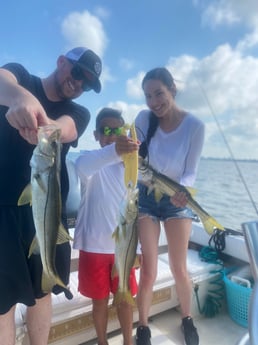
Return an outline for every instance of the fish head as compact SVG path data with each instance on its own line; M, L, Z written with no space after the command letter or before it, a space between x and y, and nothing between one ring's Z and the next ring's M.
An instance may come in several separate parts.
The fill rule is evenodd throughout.
M54 125L47 125L45 126L39 127L38 134L38 143L33 153L30 164L32 168L36 168L40 170L44 170L53 165L57 156L58 151L60 150L61 144L60 140L61 134L61 129Z
M56 153L56 148L60 142L61 133L61 129L59 128L55 125L46 125L48 126L39 127L38 134L38 143L39 151L43 154L47 156L54 156Z
M148 185L151 184L153 177L153 173L149 165L146 160L141 157L139 157L138 168L139 166L139 174L138 178L139 182L140 182L144 183Z

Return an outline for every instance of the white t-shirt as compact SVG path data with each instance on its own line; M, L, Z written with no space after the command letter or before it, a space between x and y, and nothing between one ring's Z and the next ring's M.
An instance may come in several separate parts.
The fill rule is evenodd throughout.
M150 165L159 172L167 176L185 186L192 186L195 180L199 161L204 141L204 126L203 122L191 114L187 113L180 125L174 130L170 132L165 132L158 126L156 131L149 144L148 149L149 156L148 157ZM138 139L142 142L146 140L149 123L150 110L143 110L138 115L135 121L136 130Z
M117 154L115 148L115 144L111 144L97 150L87 151L83 152L80 157L76 160L76 170L80 178L81 184L81 200L75 230L73 247L80 250L97 253L103 253L107 254L114 253L115 249L115 242L112 235L118 223L119 213L119 208L126 191L124 183L124 166L120 158Z

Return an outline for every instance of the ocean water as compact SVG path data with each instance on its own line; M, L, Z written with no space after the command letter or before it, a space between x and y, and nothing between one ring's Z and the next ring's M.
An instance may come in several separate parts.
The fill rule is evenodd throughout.
M241 223L254 220L258 220L258 215L255 210L258 209L258 161L237 161L238 170L233 160L207 159L201 159L198 170L197 178L194 187L198 190L195 198L204 209L221 223L224 227L232 229L241 230ZM256 208L253 205L254 201ZM240 175L238 171L240 169Z
M247 191L245 184L258 210L258 161L237 161L236 163L240 171L240 175L233 160L210 159L201 159L198 170L197 178L194 187L198 191L194 198L202 207L206 211L218 221L224 227L236 230L241 230L241 223L254 220L258 220L258 216ZM75 160L79 154L78 152L71 152L67 155L70 159Z

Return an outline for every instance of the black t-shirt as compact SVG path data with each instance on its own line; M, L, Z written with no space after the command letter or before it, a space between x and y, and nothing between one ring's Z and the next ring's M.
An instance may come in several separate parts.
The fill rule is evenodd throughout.
M20 136L18 131L9 124L6 119L5 114L8 108L0 105L0 146L1 150L0 155L0 206L16 205L20 195L24 188L30 181L31 168L30 167L30 160L35 146L31 145ZM70 100L54 102L49 100L46 96L40 78L29 74L27 70L22 65L15 63L11 63L2 67L12 72L16 76L18 83L31 92L40 102L49 117L54 120L65 114L71 116L75 123L78 133L78 137L82 135L88 124L90 119L90 114L87 108L81 106ZM70 146L77 146L77 141L62 144L61 159L61 190L63 206L63 213L65 213L65 204L69 188L68 176L65 162L65 158Z

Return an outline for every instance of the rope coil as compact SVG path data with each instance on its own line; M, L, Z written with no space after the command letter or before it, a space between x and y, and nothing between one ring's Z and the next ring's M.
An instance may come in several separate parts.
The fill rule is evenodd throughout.
M201 308L200 302L198 294L199 286L198 284L195 285L194 290L196 297L199 312L205 316L211 318L218 314L222 306L221 302L224 298L224 284L223 280L224 268L223 262L218 257L218 251L214 250L211 246L207 246L202 248L199 254L200 258L204 261L210 263L214 263L218 265L218 269L214 269L209 272L216 275L215 279L208 283L213 286L213 289L208 289L208 293L205 300L203 307Z

